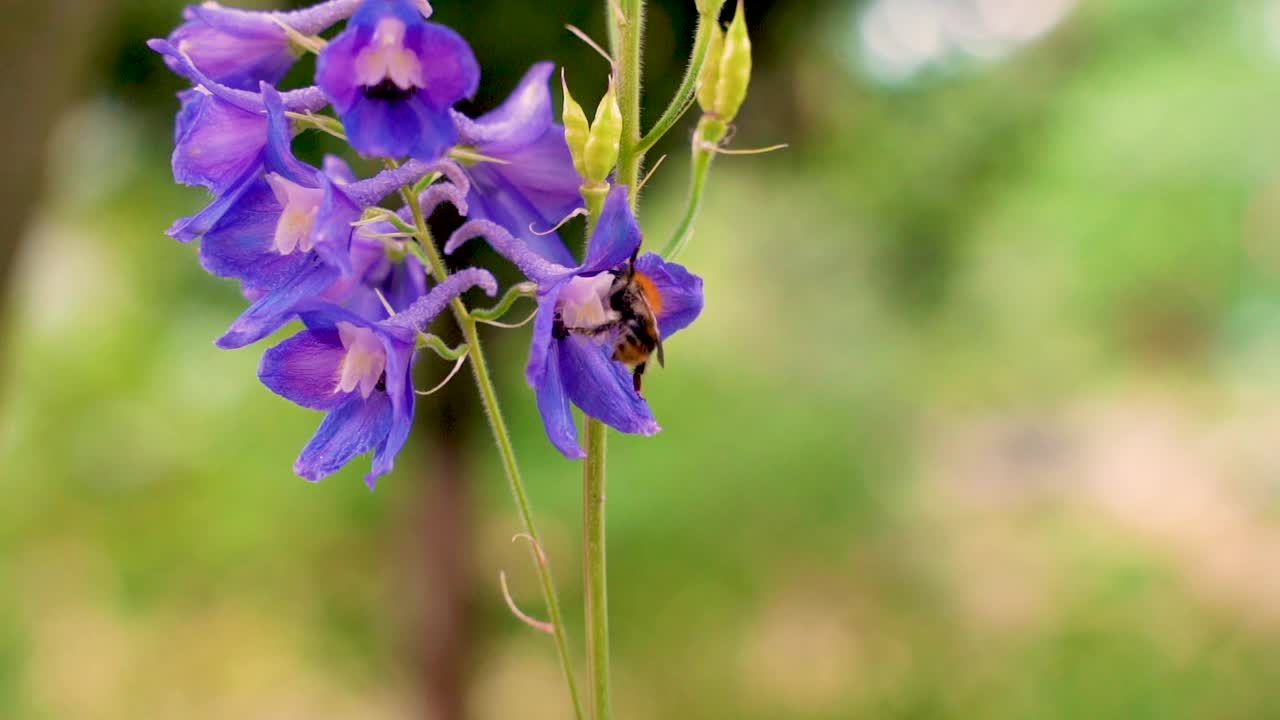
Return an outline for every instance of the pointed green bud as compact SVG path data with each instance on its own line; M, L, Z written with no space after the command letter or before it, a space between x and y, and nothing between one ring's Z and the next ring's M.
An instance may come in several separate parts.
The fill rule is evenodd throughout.
M610 78L609 88L597 107L596 113L591 125L589 136L586 142L583 162L585 170L583 177L590 183L599 183L605 181L617 162L620 149L622 115L617 100L613 79Z
M715 111L724 121L729 122L735 117L747 93L751 71L751 45L747 30L742 0L739 0L735 15L725 35L719 70L719 77L715 97Z
M565 138L570 150L574 167L579 175L585 177L584 156L589 134L588 122L583 109L574 99L569 90L565 76L564 69L562 67L562 85L564 100L562 115L562 120L565 130Z
M725 0L698 0L694 3L701 16L709 16L710 20L714 22L719 15Z
M724 33L717 22L713 20L709 25L710 37L704 61L697 80L697 89L696 94L697 100L704 113L715 112L715 101L720 74L720 64L723 51Z

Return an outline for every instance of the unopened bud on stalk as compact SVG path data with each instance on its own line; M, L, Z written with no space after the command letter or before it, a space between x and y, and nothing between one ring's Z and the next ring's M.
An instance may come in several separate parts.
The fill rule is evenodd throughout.
M720 60L723 48L724 33L717 22L713 20L709 25L710 37L705 58L697 80L697 100L704 113L715 113L715 101L720 70Z
M583 176L588 183L603 183L616 165L620 149L622 118L612 78L610 78L609 88L597 108L585 146L583 161L584 169Z
M726 122L730 122L736 115L746 96L751 74L751 45L747 30L742 0L739 0L734 17L725 34L720 58L714 104L714 112Z
M588 142L589 130L588 122L583 109L573 98L567 85L564 72L562 67L562 84L564 100L562 115L562 120L565 130L565 138L571 153L574 168L579 175L585 177L584 156L585 148Z
M695 5L700 15L709 17L713 22L718 17L725 0L696 0Z

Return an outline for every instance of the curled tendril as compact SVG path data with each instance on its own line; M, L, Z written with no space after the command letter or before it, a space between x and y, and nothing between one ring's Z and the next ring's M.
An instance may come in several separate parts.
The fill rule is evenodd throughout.
M504 597L509 608L516 617L526 624L535 629L548 634L554 634L555 628L552 623L536 620L520 610L513 600L506 582L505 572L500 572L500 582ZM518 533L511 538L513 543L521 539L528 541L534 553L537 562L543 570L549 570L549 563L540 543L528 533Z
M471 310L471 314L477 321L486 322L497 320L507 313L517 300L522 298L535 296L536 290L536 284L529 282L524 282L511 286L497 304L490 308Z
M555 232L565 224L575 217L589 215L587 208L580 207L575 209L559 221L556 225L545 231L539 231L534 229L534 223L530 223L528 228L534 235L541 236L549 235Z
M538 315L536 310L523 320L517 323L507 323L495 320L490 320L478 319L478 322L497 327L507 329L514 329L522 327L531 322Z
M467 343L463 343L455 348L450 348L439 336L421 331L417 337L416 345L418 349L430 349L441 358L451 362L456 361L466 353L468 349Z
M554 625L548 622L535 619L521 610L515 602L510 592L506 579L505 571L501 571L499 576L502 593L505 601L509 609L515 617L525 624L533 629L550 635L554 635L555 631Z
M548 568L549 564L546 556L539 542L531 535L527 533L518 533L512 537L512 544L521 539L527 540L536 555L539 565L544 568Z
M456 361L452 369L444 379L430 390L422 391L415 390L416 394L422 396L428 396L433 394L444 388L456 375L459 372L469 356L469 349L464 349Z

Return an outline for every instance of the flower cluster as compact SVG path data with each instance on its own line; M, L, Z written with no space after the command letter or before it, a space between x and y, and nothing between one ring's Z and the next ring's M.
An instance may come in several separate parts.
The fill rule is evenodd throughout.
M211 2L186 9L183 23L167 37L148 43L191 87L179 93L171 168L177 183L204 187L212 197L203 209L172 224L167 233L181 242L199 240L199 262L211 275L237 280L248 305L216 342L221 348L244 348L299 320L303 329L264 351L258 375L267 389L326 415L293 467L301 477L318 481L360 454L374 454L368 484L389 471L411 428L416 397L412 369L418 352L437 346L427 327L447 307L466 317L458 298L473 287L496 296L494 276L478 267L447 272L422 219L447 202L466 219L444 248L447 253L471 238L482 237L526 275L537 303L526 375L553 445L568 457L582 457L570 404L625 433L653 434L659 427L640 390L640 378L650 353L696 318L702 307L702 279L654 254L638 254L642 239L624 185L608 186L597 151L592 154L589 177L552 111L551 63L535 63L508 98L489 113L470 118L454 108L477 91L481 66L460 34L430 20L431 8L424 0L331 0L293 12L236 11ZM356 156L383 161L379 172L360 178L344 158L330 154L317 167L294 156L292 139L307 128L342 136ZM593 230L580 262L553 227L585 205L592 210ZM314 52L314 85L285 91L275 87L297 61ZM388 198L404 201L399 211L383 207ZM319 35L342 22L344 26L326 41Z

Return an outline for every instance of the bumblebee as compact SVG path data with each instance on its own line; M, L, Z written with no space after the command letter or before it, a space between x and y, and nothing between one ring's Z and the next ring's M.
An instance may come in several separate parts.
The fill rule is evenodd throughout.
M564 337L571 333L592 337L611 336L613 341L612 359L632 367L633 387L638 394L641 390L643 375L650 357L656 352L659 365L664 367L665 361L657 315L662 309L662 299L653 280L635 268L636 253L625 264L607 273L614 278L601 298L602 304L606 305L607 315L589 326L574 325L566 328L565 318L558 313L553 328L555 336Z
M664 350L656 317L662 307L662 299L653 280L634 268L635 253L630 260L617 274L608 295L609 308L618 316L612 324L617 333L614 346L613 359L633 367L633 387L638 394L641 390L642 380L649 357L656 351L659 366L665 366Z

